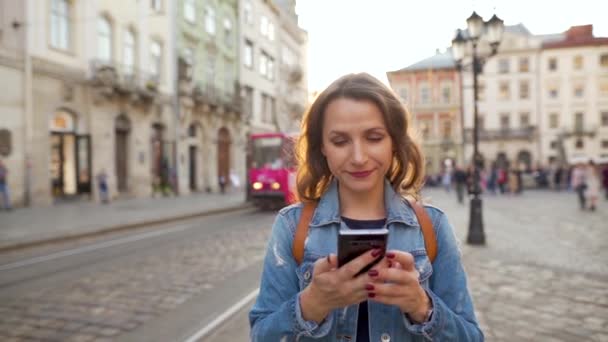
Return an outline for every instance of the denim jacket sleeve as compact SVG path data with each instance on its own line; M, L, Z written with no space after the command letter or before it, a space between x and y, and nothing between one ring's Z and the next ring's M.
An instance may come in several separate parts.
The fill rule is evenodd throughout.
M291 248L295 231L295 220L288 217L293 207L282 210L278 215L273 226L271 236L266 250L259 294L255 304L249 314L249 318L251 329L251 341L278 341L285 337L292 341L301 336L319 338L328 334L331 328L333 319L330 314L320 325L310 321L305 321L302 316L300 306L300 297L299 282L296 272L297 264L293 257Z
M475 315L472 300L467 285L466 274L462 265L460 250L453 230L447 219L446 215L439 210L431 207L426 209L432 219L437 238L438 253L433 265L433 274L430 280L430 289L425 289L431 300L433 308L433 313L429 321L421 324L411 324L406 317L404 320L406 327L410 332L424 336L429 341L484 341L484 336L478 325Z

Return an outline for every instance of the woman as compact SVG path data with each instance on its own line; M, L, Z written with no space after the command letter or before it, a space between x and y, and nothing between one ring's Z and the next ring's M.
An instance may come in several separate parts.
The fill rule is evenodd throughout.
M589 209L595 212L600 192L600 176L594 162L590 160L587 167L586 174L586 188L584 189L586 201L589 205Z
M423 236L413 211L403 200L403 195L417 196L422 185L424 161L419 148L410 135L407 114L395 95L379 81L367 74L351 74L337 80L318 96L304 117L297 149L299 161L297 192L301 201L319 201L311 220L302 263L298 266L291 252L294 233L303 205L298 203L281 210L276 219L265 258L259 296L250 313L252 341L421 341L426 339L457 341L481 341L484 337L478 326L454 234L444 214L436 208L426 206L437 236L438 254L432 266L426 253ZM337 233L342 222L353 228L389 228L388 251L371 250L341 267L337 266ZM384 253L382 260L366 273L354 275Z

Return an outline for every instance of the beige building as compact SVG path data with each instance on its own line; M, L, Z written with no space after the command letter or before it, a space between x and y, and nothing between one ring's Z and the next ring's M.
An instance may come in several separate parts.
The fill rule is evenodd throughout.
M149 196L153 189L153 185L168 177L172 165L176 162L175 127L171 98L174 91L173 56L170 33L173 4L171 0L118 2L113 0L83 1L59 0L28 0L20 1L0 0L0 6L3 10L0 20L0 75L5 89L0 96L2 119L0 123L0 150L10 171L9 180L14 202L34 205L51 203L63 199L96 196L97 190L96 175L103 171L107 176L111 196Z
M410 113L425 155L427 174L432 175L438 174L455 163L461 166L463 161L461 111L460 78L455 62L449 50L442 53L438 51L435 55L396 71L386 72L391 87L400 98Z
M592 25L570 27L564 34L556 35L552 40L544 42L540 58L540 76L541 80L540 101L540 108L543 121L541 126L541 154L543 163L587 161L593 159L608 164L608 37L594 37Z

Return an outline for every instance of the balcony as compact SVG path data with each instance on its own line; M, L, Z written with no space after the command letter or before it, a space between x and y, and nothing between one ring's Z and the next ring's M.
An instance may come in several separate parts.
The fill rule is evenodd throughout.
M110 61L92 60L90 64L90 71L89 84L98 90L98 93L107 98L120 97L130 97L134 103L141 102L148 103L153 101L159 90L160 81L158 75L154 75L133 67Z
M493 130L489 130L481 129L478 137L480 141L487 141L510 140L526 140L531 141L536 138L537 130L536 126L529 126L524 128L513 128ZM472 143L473 139L473 131L470 127L465 130L465 142Z

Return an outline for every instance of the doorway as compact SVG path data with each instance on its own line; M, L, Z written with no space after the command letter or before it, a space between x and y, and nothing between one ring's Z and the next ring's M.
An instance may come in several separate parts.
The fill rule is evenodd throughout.
M197 146L193 145L189 146L189 186L191 191L195 191L198 189L197 182L197 162L196 164L197 158L197 153L198 155L197 149L198 151Z
M122 115L117 118L115 125L115 161L117 184L118 192L128 192L128 174L129 146L130 122L126 116Z

